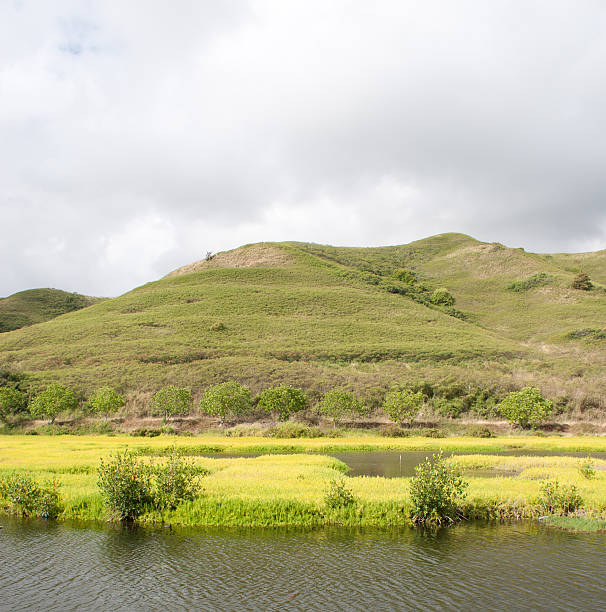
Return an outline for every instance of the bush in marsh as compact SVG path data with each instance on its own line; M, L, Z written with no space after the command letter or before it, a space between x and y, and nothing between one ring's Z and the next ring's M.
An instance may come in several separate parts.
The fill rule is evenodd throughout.
M169 385L161 389L152 396L150 403L150 407L153 415L162 415L165 422L170 417L180 415L185 415L190 413L193 400L190 389L182 388L173 385Z
M39 484L26 474L14 473L0 477L0 497L7 501L12 511L23 516L34 516L55 519L61 511L58 481L54 480Z
M595 463L591 457L587 456L586 458L580 461L579 466L579 471L585 479L590 480L596 478L597 474L595 467Z
M154 480L152 497L154 507L161 509L175 509L181 502L194 499L198 489L197 477L208 474L208 471L194 465L192 461L184 459L178 452L175 446L173 446L166 462L162 465L154 466L153 471Z
M324 502L327 507L331 509L336 509L351 506L355 504L357 500L343 478L330 481L326 490L324 497Z
M218 417L222 425L226 418L232 417L245 416L251 412L252 404L250 390L244 386L235 381L229 381L209 387L204 393L200 401L200 407L203 413L209 415Z
M281 438L314 438L324 436L324 432L318 427L312 427L297 423L282 423L266 430L264 434L266 437Z
M540 486L540 493L538 501L540 507L543 514L548 514L567 515L579 509L583 504L583 500L575 485L562 485L556 480L543 482Z
M152 473L150 466L143 463L134 452L127 450L122 452L118 451L107 460L101 459L98 470L98 478L97 482L107 508L118 518L123 521L133 521L144 512L146 508L152 501L152 485L151 481Z
M269 413L275 413L280 421L287 421L292 415L305 409L307 405L308 401L306 396L302 390L286 385L281 385L276 387L263 390L259 395L257 405L260 410Z
M456 463L446 461L441 452L434 455L415 467L415 474L410 481L410 495L413 508L411 516L414 523L431 526L436 526L457 521L461 517L460 505L465 496L465 490L469 484L463 480L460 469Z
M535 427L552 415L554 411L553 402L543 397L538 389L533 387L526 387L521 390L509 393L499 404L498 407L500 414L513 424L515 424L523 428Z
M78 406L78 401L73 391L69 388L61 384L53 383L34 398L29 407L32 416L47 417L52 424L59 413L73 410Z

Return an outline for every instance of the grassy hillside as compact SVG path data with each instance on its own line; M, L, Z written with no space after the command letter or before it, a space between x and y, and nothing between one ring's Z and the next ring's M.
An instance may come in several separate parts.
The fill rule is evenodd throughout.
M44 322L66 313L81 309L99 301L101 299L55 289L42 288L28 290L16 293L6 298L0 298L0 333L14 330L37 323Z
M87 391L104 381L129 393L133 402L166 383L188 385L198 394L207 384L233 378L250 385L254 392L282 381L301 386L315 395L335 385L345 385L371 397L378 387L387 388L395 382L428 380L439 386L459 381L468 387L480 385L506 389L537 383L548 395L581 407L598 407L606 387L602 374L606 361L606 341L599 336L606 319L606 294L600 286L588 293L569 288L574 274L559 256L549 257L481 242L460 234L444 234L402 246L362 249L295 243L265 243L243 247L185 267L156 282L149 283L126 294L45 323L0 335L0 367L28 373L34 387L58 378ZM433 290L444 286L457 298L454 307L431 305L430 297ZM396 279L392 272L402 268L415 272L418 281L410 284ZM598 282L602 276L592 268L590 274ZM516 282L519 290L507 288Z

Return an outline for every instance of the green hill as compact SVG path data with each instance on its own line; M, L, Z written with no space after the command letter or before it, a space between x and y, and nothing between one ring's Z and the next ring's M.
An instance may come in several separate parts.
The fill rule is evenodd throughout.
M544 256L481 242L460 234L444 234L401 246L374 248L345 248L302 243L265 243L250 245L187 266L123 295L48 322L0 335L0 367L27 373L35 387L57 379L87 391L102 383L114 384L130 395L132 402L167 383L186 385L198 393L208 384L234 378L251 386L253 392L283 381L306 388L313 396L335 385L345 385L369 396L398 382L429 381L435 386L478 386L509 389L534 383L562 404L599 407L606 385L602 374L606 361L606 341L601 335L606 319L606 293L599 284L589 293L569 288L576 272L565 256ZM432 304L433 290L445 286L457 300L454 306ZM576 257L592 263L588 269L595 282L606 276L599 264L600 254ZM417 279L411 280L400 272L408 269Z
M66 313L81 309L99 301L101 299L55 289L41 288L22 291L5 298L0 298L0 332L12 331L32 324L44 322Z

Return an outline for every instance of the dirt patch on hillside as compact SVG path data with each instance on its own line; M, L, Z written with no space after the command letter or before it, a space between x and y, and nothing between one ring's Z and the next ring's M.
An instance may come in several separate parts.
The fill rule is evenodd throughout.
M256 245L245 246L231 251L221 252L213 255L211 259L206 259L195 262L182 267L168 274L168 277L176 276L216 268L238 268L261 267L283 267L292 264L294 261L293 257L286 251L273 245L265 244L254 244Z

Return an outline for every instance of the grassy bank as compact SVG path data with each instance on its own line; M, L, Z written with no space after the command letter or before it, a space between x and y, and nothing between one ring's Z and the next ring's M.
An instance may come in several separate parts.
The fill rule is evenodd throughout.
M447 450L468 452L512 449L578 451L593 452L606 451L606 440L602 438L507 438L480 440L471 438L427 439L346 438L338 440L338 447L325 439L287 440L276 440L259 450L258 439L206 437L191 439L164 437L149 439L98 436L58 437L5 436L0 438L0 474L16 471L30 474L39 480L58 479L64 509L58 519L108 520L96 483L96 470L100 459L121 448L139 449L153 461L174 443L198 465L207 469L210 475L202 478L200 496L162 515L152 512L143 516L142 520L187 525L246 525L253 526L286 525L322 525L331 524L384 526L409 524L408 478L348 477L346 483L358 500L349 508L330 510L324 505L324 496L330 482L341 477L347 468L341 461L321 454L335 450ZM564 484L575 484L584 500L584 511L594 518L606 520L606 461L595 460L596 477L588 481L578 471L579 459L567 457L492 457L469 455L457 459L466 471L469 488L464 510L467 518L529 518L541 515L536 502L541 480L555 479ZM241 458L198 456L202 448L219 450L223 453L290 451L303 454L283 454ZM504 475L491 478L487 472Z

